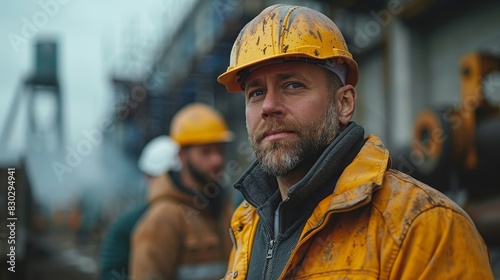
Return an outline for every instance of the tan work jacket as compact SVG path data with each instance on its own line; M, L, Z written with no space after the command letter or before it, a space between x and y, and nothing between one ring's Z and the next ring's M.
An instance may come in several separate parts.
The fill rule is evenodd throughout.
M148 198L150 206L136 227L132 237L130 264L131 269L130 274L131 279L143 280L148 279L220 279L226 270L231 243L228 231L232 211L231 202L227 200L223 209L220 220L215 220L210 214L207 207L205 198L195 197L180 190L176 187L168 175L162 175L162 177L150 187Z
M390 158L387 150L376 136L370 135L358 155L345 169L337 182L334 192L319 203L309 217L279 279L397 279L493 279L487 249L481 237L467 214L452 201L434 189L400 172L390 169ZM259 219L256 209L244 201L236 210L232 218L231 227L234 243L230 258L226 279L245 279Z

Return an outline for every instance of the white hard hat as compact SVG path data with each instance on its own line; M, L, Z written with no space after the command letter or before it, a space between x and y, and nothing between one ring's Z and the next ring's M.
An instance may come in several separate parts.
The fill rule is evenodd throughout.
M180 167L180 161L178 157L178 153L180 148L178 144L169 137L163 135L155 138L146 144L142 151L138 161L139 170L146 174L155 177L170 170L178 170Z

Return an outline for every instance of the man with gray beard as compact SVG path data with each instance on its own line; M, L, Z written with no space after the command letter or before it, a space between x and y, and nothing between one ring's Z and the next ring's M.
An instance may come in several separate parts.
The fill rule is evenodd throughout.
M245 97L247 129L257 160L234 185L245 199L232 216L231 231L233 246L225 279L493 279L487 249L469 216L446 196L407 175L392 169L389 153L376 135L365 136L363 128L352 121L357 95L354 87L358 80L358 66L349 52L341 32L329 18L317 11L304 7L278 4L268 7L242 29L232 48L229 68L217 78L229 92L243 92Z

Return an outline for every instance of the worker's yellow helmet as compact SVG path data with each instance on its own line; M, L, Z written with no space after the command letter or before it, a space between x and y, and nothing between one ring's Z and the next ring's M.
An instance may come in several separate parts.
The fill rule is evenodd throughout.
M227 142L232 140L233 136L232 132L228 130L227 125L222 116L222 115L209 106L199 103L194 103L186 106L176 113L172 120L170 128L170 137L181 146L195 145L212 143Z
M355 86L358 80L358 67L347 47L344 37L334 22L322 13L306 7L277 4L265 9L241 30L233 46L230 57L230 64L226 72L220 75L217 80L226 87L229 92L243 91L241 76L243 71L251 66L279 58L285 60L292 58L301 58L306 61L324 61L333 58L337 64L346 64L345 83Z

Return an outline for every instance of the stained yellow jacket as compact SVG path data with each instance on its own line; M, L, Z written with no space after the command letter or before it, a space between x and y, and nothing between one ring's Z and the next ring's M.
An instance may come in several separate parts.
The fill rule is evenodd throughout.
M333 192L319 203L309 217L282 273L280 279L442 279L493 279L487 248L468 215L456 204L439 192L407 175L390 168L390 157L380 140L372 135L367 138L363 147L351 164L347 166L339 179ZM233 243L226 279L245 279L259 217L255 208L244 201L234 213L231 224Z

